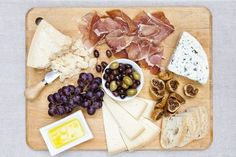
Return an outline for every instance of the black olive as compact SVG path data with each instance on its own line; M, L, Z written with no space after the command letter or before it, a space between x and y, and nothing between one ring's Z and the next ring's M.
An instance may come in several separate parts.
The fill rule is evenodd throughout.
M108 64L104 61L102 61L101 64L104 69L106 68Z
M121 81L122 80L122 76L123 75L119 74L114 78L118 81Z
M105 73L103 76L103 79L107 80L108 78L108 74Z
M110 83L108 81L105 83L105 87L109 89Z
M134 76L131 74L127 75L132 79L134 79Z
M139 86L141 82L139 80L135 80L135 83Z
M120 97L122 99L123 99L127 96L125 94L121 94Z
M99 55L99 51L95 49L93 52L94 53L94 57L98 58L100 54Z
M133 82L132 88L137 88L138 86L136 82L134 84Z
M102 69L101 65L96 65L96 70L97 72L101 72L102 70Z
M106 74L111 74L112 70L109 68L108 67L105 71Z
M127 75L131 74L133 70L131 69L133 68L127 68L125 71Z
M114 74L115 76L119 74L118 70L113 70L112 74L113 72L113 76Z
M119 96L118 92L117 91L113 91L112 93L115 97Z
M110 50L106 50L106 54L109 59L112 55L112 52Z
M132 69L132 66L129 64L125 64L125 68L128 69Z
M116 77L112 74L110 75L109 76L109 77L112 82L115 78Z
M116 81L117 86L121 86L122 85L122 81Z

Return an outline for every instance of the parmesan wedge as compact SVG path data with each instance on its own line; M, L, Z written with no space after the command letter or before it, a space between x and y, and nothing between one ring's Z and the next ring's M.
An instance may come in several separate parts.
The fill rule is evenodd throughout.
M148 120L152 120L151 116L152 112L154 109L156 102L152 100L148 99L141 98L137 98L147 103L147 106L142 116L145 118L150 119Z
M109 109L110 113L112 114L118 125L122 130L127 137L131 140L132 140L141 134L144 130L144 128L140 122L139 122L134 118L125 110L118 104L107 95L104 95L104 102L105 106Z

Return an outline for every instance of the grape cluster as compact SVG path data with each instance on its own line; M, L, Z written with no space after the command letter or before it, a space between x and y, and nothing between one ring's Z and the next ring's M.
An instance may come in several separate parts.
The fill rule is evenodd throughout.
M63 115L72 112L73 109L79 107L77 108L82 108L86 109L88 114L91 115L95 114L96 110L102 107L102 104L104 93L100 87L102 81L100 77L96 77L94 78L93 74L89 73L81 73L77 82L78 86L77 87L72 85L65 86L61 88L56 93L48 95L49 107L48 114L51 116L59 115Z

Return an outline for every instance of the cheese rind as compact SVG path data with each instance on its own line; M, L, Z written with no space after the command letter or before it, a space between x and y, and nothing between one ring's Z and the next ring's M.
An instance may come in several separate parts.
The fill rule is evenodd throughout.
M175 50L174 53L171 58L168 66L168 70L173 72L177 74L198 82L204 85L207 81L209 76L209 68L208 63L207 56L204 50L198 40L190 34L186 32L183 32L181 37Z
M27 62L27 66L35 68L42 69L47 68L50 64L49 60L51 56L55 53L59 52L63 47L68 46L72 44L72 39L68 36L65 35L60 32L50 24L44 20L42 20L39 25L38 25L35 33L29 50Z
M104 125L106 140L107 148L109 153L113 154L122 152L127 150L126 146L120 134L119 127L116 122L114 118L112 116L110 112L107 108L106 105L103 105L102 109Z
M140 123L125 110L118 104L112 99L107 95L104 95L104 102L105 106L109 109L110 112L116 121L118 125L130 140L132 140L141 134L144 130L144 128L141 123Z

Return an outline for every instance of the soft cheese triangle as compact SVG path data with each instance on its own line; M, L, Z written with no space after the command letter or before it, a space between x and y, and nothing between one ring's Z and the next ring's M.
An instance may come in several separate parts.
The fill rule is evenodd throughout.
M103 105L102 109L104 125L106 140L107 148L109 153L113 154L115 153L119 153L124 151L127 150L126 146L123 140L119 130L120 130L119 127L109 111L106 106L107 105Z
M56 29L50 24L44 20L42 20L39 25L38 25L35 33L29 50L27 62L27 66L35 68L42 69L47 68L50 64L49 60L51 56L55 53L59 52L64 46L68 46L72 43L72 39L70 37L63 34Z
M198 82L204 85L207 81L209 76L209 68L208 63L207 56L204 50L198 40L190 34L186 32L183 32L181 37L175 50L174 53L171 58L167 69L177 74Z

